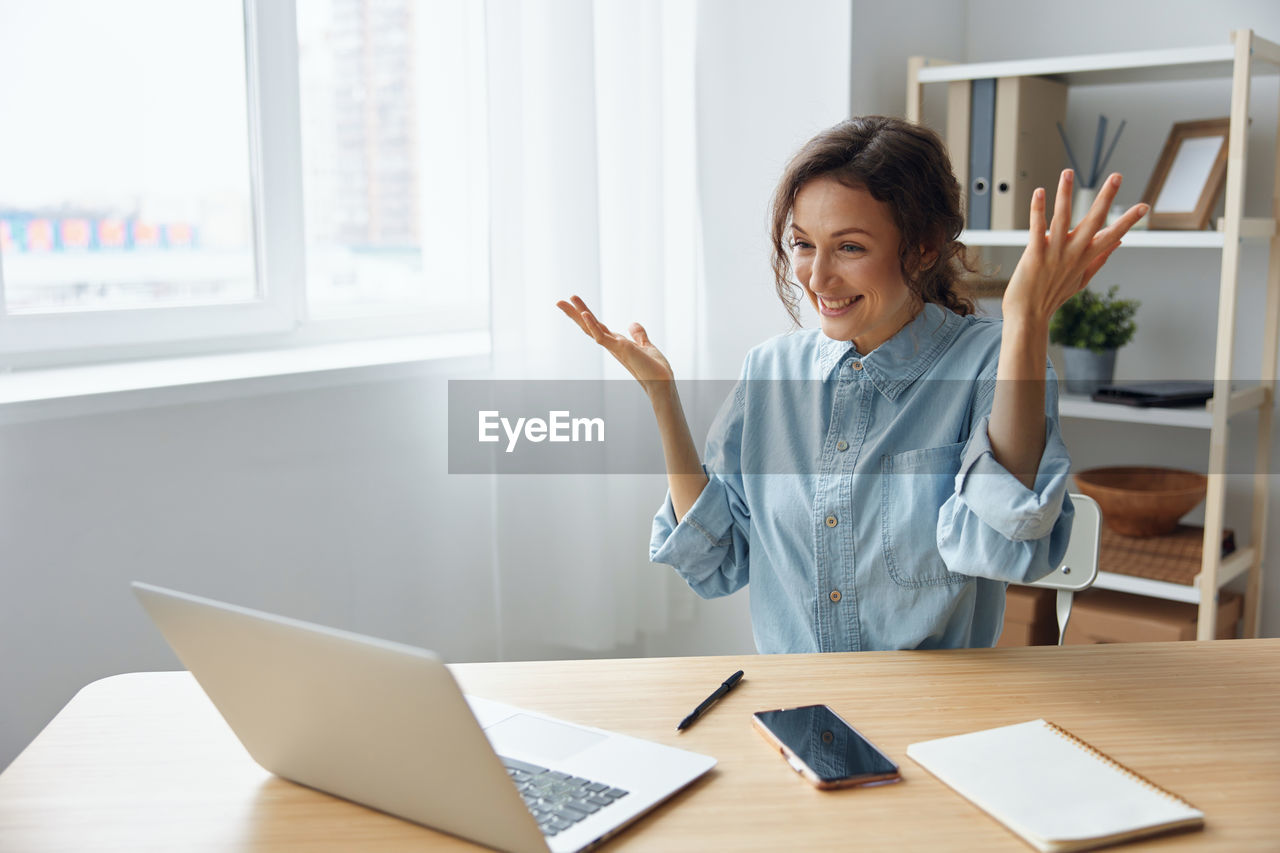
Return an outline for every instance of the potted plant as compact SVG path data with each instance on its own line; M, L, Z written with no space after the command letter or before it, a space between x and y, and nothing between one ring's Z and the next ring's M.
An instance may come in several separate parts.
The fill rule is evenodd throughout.
M1091 394L1099 387L1112 382L1116 350L1131 340L1136 330L1134 317L1140 302L1117 298L1118 286L1113 286L1103 295L1087 288L1073 296L1055 313L1050 326L1050 342L1063 346L1063 367L1068 393Z

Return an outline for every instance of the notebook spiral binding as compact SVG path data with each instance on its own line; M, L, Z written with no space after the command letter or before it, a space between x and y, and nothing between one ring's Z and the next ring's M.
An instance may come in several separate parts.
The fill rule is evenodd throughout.
M1189 808L1199 809L1183 798L1171 792L1128 767L1122 764L1073 734L1052 722L1046 720L1045 723L1052 731L1070 741L1104 763L1109 765L1136 781L1152 790Z

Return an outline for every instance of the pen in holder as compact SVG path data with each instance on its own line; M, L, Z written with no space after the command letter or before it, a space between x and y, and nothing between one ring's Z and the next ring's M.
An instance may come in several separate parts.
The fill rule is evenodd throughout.
M1072 199L1072 225L1077 224L1089 210L1096 197L1100 182L1125 126L1126 121L1122 120L1110 144L1104 147L1108 120L1105 115L1099 115L1097 128L1090 167L1087 172L1081 170L1075 157L1061 122L1057 122L1057 128L1063 143L1069 163L1075 175L1075 187Z

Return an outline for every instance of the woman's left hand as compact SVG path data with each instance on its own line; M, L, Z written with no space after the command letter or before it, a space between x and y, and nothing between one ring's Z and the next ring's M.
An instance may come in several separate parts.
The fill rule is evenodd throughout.
M1031 198L1029 242L1009 282L1002 300L1002 313L1006 321L1019 320L1047 329L1050 318L1069 298L1084 288L1120 244L1121 238L1149 209L1147 204L1136 204L1110 225L1106 224L1107 215L1121 183L1121 174L1113 173L1103 183L1089 211L1074 229L1070 228L1074 173L1068 169L1063 172L1058 186L1052 222L1045 226L1045 190L1037 189Z

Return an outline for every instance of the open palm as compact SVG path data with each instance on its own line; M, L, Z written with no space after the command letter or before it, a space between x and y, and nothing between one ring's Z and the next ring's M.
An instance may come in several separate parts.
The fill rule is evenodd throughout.
M643 327L638 323L632 323L629 328L629 336L613 332L597 319L581 298L575 295L568 301L557 301L557 306L567 315L590 337L603 347L637 379L648 394L664 383L670 383L674 378L673 372L665 356L650 341Z

